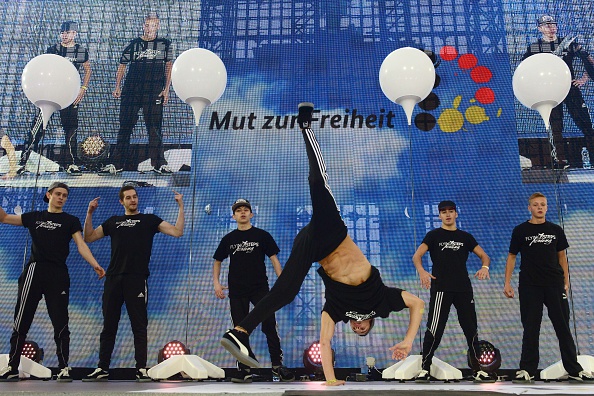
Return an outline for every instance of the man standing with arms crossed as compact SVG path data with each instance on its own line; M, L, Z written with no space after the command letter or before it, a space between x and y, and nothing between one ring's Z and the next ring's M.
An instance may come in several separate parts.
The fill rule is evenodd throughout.
M539 362L539 340L543 311L543 305L547 307L548 314L558 339L563 366L568 373L570 382L594 383L594 377L585 371L578 362L576 348L569 325L570 312L567 294L570 286L566 250L569 246L563 228L546 220L547 206L547 199L541 192L530 195L528 209L531 214L531 219L513 228L505 274L504 295L509 298L516 296L511 285L511 278L514 270L517 254L521 252L521 260L518 293L519 291L521 320L524 329L523 334L520 370L516 372L514 383L533 383Z
M471 251L480 258L482 267L475 273L475 277L481 280L489 279L489 271L490 259L471 234L457 228L456 221L458 215L456 205L453 201L443 201L438 204L439 217L442 222L441 227L428 232L413 257L413 262L419 274L422 286L426 289L431 288L427 328L424 338L422 354L421 371L416 378L415 382L424 383L430 382L430 369L433 356L441 341L447 322L450 309L452 305L456 308L460 325L466 338L469 350L476 354L475 345L478 341L478 326L472 285L468 276L467 263L468 256ZM483 371L478 371L473 374L474 382L495 382L496 378ZM422 257L428 250L433 264L432 274L424 269L422 263Z
M18 368L24 343L34 317L39 302L44 296L48 313L54 329L54 337L60 372L56 379L61 382L72 382L68 365L70 337L68 309L70 281L66 260L69 254L69 245L71 240L75 241L79 253L93 268L100 280L105 275L105 271L96 261L81 234L82 229L79 218L62 211L70 192L68 186L60 182L53 182L44 196L44 201L48 203L48 210L30 212L19 215L9 215L0 207L0 223L26 227L29 231L32 240L30 258L18 280L18 295L15 310L13 330L10 340L11 347L8 358L8 366L0 370L0 381L19 381Z
M268 255L278 278L282 271L281 265L277 255L280 251L273 237L267 231L252 226L251 221L253 214L250 202L245 199L238 199L232 205L233 217L237 223L237 229L224 236L214 254L213 273L213 279L216 296L221 299L225 298L224 288L219 281L222 261L229 256L230 260L228 279L228 286L231 317L234 325L242 321L249 312L250 303L256 305L269 291L268 279L264 259ZM269 318L262 322L262 331L266 337L271 359L273 376L277 376L283 381L294 381L294 374L282 365L283 354L280 343L275 316L273 313ZM238 361L239 377L230 379L234 382L246 383L252 381L251 369Z
M98 206L99 197L90 201L84 226L84 237L88 244L109 235L111 239L111 261L106 273L102 305L104 321L103 329L100 336L99 361L98 368L84 379L84 382L107 381L109 376L109 367L115 343L122 306L125 302L130 319L134 338L136 369L136 378L137 382L152 381L147 374L147 338L148 316L147 312L148 296L147 279L149 275L149 267L154 235L159 232L178 238L183 235L184 223L184 213L183 196L175 191L175 200L179 207L175 226L152 214L141 214L138 209L138 196L134 186L126 185L121 188L119 193L120 203L125 209L124 215L110 217L101 225L93 230L92 217Z

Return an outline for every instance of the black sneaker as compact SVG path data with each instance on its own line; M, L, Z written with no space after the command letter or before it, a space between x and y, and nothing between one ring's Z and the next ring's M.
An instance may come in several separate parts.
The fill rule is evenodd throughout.
M473 382L476 383L495 383L496 381L496 377L487 373L481 370L476 372L473 375Z
M236 375L237 376L231 377L231 382L236 383L252 383L253 379L253 377L249 368L248 369L238 368L238 371Z
M581 372L575 375L568 375L569 382L576 383L594 383L594 377L589 373L585 371L581 371Z
M415 382L418 383L430 383L430 374L428 370L421 370L419 374L415 377Z
M152 378L148 375L147 370L146 368L141 368L136 370L136 382L151 382L152 380Z
M19 380L19 373L18 369L14 369L13 370L11 366L6 366L6 367L0 370L0 382L18 382Z
M28 172L25 165L20 165L18 169L16 171L16 175L21 175L27 172Z
M298 105L298 116L297 120L300 127L302 129L310 128L311 126L313 112L314 108L314 104L309 102L303 102Z
M173 174L173 172L171 168L167 165L162 165L162 166L157 169L158 168L153 167L151 168L151 172L161 176L168 176Z
M56 377L56 381L59 382L72 382L72 377L70 376L70 372L71 368L69 367L63 367Z
M294 381L295 380L295 376L293 372L291 371L286 367L282 365L278 366L273 366L272 369L272 375L278 377L281 381L286 382Z
M90 374L86 377L81 380L84 382L104 382L108 381L109 375L108 371L105 370L101 368L97 368Z
M512 381L512 383L519 384L533 384L534 382L534 376L530 376L530 374L526 371L524 370L520 370L516 372L516 376L515 377Z
M256 359L249 345L249 335L234 329L230 329L225 333L220 342L222 346L236 358L240 362L252 368L260 368L260 364Z

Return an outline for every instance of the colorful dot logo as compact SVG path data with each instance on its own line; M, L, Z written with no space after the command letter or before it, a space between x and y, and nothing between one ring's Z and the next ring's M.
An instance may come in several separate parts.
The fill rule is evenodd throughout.
M472 98L466 103L462 103L463 95L456 95L451 107L443 109L437 119L429 111L437 110L440 106L440 100L436 93L432 92L426 99L419 103L419 107L425 111L415 116L415 126L422 131L431 131L437 124L442 132L451 133L463 130L466 123L477 125L490 120L486 110L484 106L493 104L496 99L494 91L486 85L491 81L493 74L488 67L480 65L477 57L473 54L465 54L459 55L457 49L452 46L443 46L439 53L440 58L452 65L457 58L457 66L464 74L468 74L471 80L478 86ZM434 89L440 85L441 79L437 74ZM498 118L501 114L501 108L495 113ZM435 55L432 53L427 55L434 60ZM436 69L441 63L434 61Z

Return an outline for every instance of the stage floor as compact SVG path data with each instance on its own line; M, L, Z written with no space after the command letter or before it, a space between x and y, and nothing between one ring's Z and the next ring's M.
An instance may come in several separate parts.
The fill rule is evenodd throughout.
M228 382L205 381L177 382L170 381L162 382L138 383L131 381L112 381L100 383L84 383L79 380L68 383L59 383L55 381L28 380L15 383L0 383L0 394L18 394L53 395L57 394L90 396L99 395L109 396L136 393L148 395L168 394L173 395L191 394L198 395L254 395L277 396L319 395L323 392L338 396L371 395L390 395L394 394L414 396L452 396L456 395L481 396L502 394L519 395L594 395L594 384L590 385L575 384L566 382L546 382L539 381L531 385L517 385L508 380L491 384L475 384L465 381L445 383L436 381L429 384L416 384L412 382L401 383L397 381L348 382L346 385L338 387L326 387L320 382L293 382L289 383L265 382L246 384L236 384Z

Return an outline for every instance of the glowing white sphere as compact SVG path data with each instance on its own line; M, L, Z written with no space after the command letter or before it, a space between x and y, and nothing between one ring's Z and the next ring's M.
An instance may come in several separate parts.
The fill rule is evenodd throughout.
M522 61L518 66L514 73L512 81L514 95L524 106L538 111L543 119L547 128L549 128L549 121L551 110L565 99L571 87L571 73L566 63L560 58L550 53L539 53L531 56Z
M392 101L402 106L407 116L408 124L411 125L412 114L414 105L427 97L433 88L435 81L435 69L433 63L426 53L418 49L410 47L404 47L391 52L384 60L380 68L379 79L381 89L385 96Z
M53 54L44 54L35 57L29 61L22 72L21 81L23 90L27 98L34 104L41 109L45 128L51 116L54 111L66 108L72 104L79 94L81 82L79 73L74 65L67 59L61 56Z
M215 54L208 50L200 48L192 48L182 53L176 60L173 65L171 78L173 87L178 97L191 106L194 112L196 124L197 126L201 114L204 107L217 101L222 95L226 87L227 79L227 74L225 66L221 59Z

